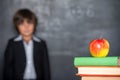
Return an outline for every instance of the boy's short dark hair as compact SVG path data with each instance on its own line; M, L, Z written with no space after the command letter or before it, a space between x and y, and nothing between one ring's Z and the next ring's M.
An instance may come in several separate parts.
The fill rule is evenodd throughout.
M37 18L35 14L31 11L28 9L21 9L19 10L14 14L13 21L15 28L19 33L18 27L21 23L22 24L25 19L26 19L30 22L34 23L34 28L35 26L34 31L35 32L37 24Z

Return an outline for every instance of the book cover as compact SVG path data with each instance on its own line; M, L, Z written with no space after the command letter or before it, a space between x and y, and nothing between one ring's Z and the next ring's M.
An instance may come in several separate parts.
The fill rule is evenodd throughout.
M89 77L82 77L82 80L120 80L120 77L93 77L87 76Z
M120 78L120 66L79 66L81 67L76 67L78 68L78 72L77 75L84 76L119 76Z
M74 66L120 66L120 61L119 57L105 57L101 58L93 57L75 57L74 60Z

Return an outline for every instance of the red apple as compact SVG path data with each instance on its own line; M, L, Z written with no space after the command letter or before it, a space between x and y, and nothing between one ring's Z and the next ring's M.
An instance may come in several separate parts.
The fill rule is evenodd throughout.
M104 39L106 38L103 38L99 39L95 39L91 41L89 46L90 54L94 57L106 57L108 55L110 47L108 40Z

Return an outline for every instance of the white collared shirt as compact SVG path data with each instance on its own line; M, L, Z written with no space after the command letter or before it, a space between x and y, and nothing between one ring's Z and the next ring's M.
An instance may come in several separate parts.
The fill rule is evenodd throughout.
M23 42L25 50L26 56L26 66L23 79L36 79L36 74L34 66L33 53L33 41L32 40L27 44L24 40Z
M26 59L26 65L24 73L23 79L36 79L36 74L34 65L33 54L33 46L34 48L33 44L34 45L33 41L34 40L38 42L40 42L40 39L36 38L38 37L33 36L33 39L32 41L31 39L30 42L27 44L24 40L23 42L25 51ZM14 41L18 41L22 40L22 36L20 34L18 37L14 39Z

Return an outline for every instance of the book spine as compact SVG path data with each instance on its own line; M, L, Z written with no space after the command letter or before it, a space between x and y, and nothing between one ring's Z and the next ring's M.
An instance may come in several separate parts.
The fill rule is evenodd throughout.
M74 65L77 66L118 66L118 57L107 57L101 58L87 57L75 57L74 61Z

